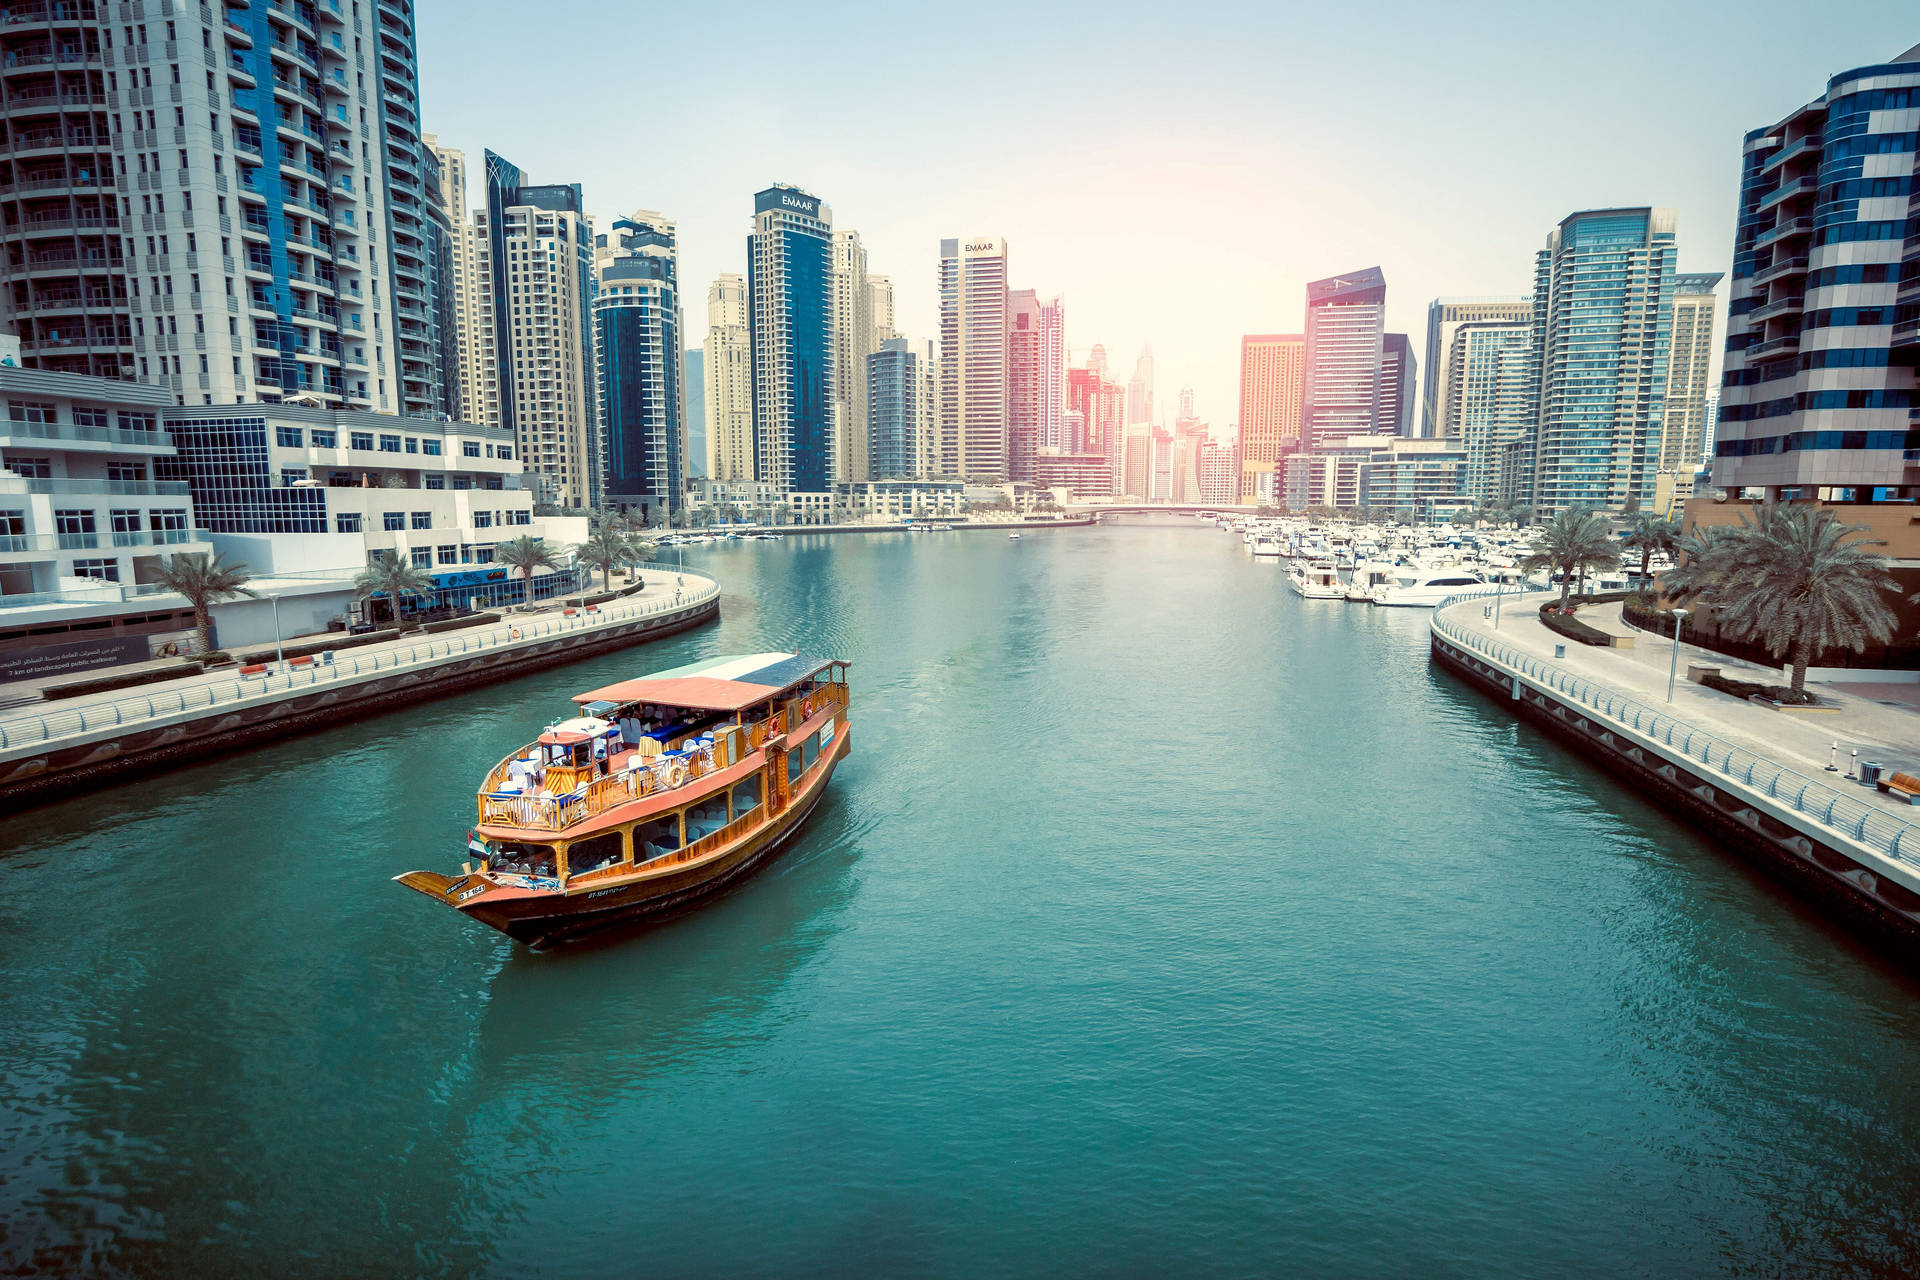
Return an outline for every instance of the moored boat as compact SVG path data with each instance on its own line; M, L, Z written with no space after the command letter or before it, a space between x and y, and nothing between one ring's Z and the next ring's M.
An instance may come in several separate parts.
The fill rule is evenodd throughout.
M748 874L771 858L817 804L849 742L847 663L792 654L764 653L709 660L576 695L578 714L554 725L490 770L478 793L478 823L469 834L470 859L457 876L415 870L395 879L530 946L545 946L610 923L654 915L692 903Z

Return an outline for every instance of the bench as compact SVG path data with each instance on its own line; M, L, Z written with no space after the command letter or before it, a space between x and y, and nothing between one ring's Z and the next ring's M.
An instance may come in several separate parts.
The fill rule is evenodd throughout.
M315 657L308 655L306 656L298 656L288 660L289 667L294 668L298 668L315 665Z
M1877 782L1878 789L1883 793L1906 802L1911 805L1920 804L1920 777L1904 772L1895 772Z
M264 676L267 672L267 664L263 663L243 664L239 669L239 675L243 678L258 676Z

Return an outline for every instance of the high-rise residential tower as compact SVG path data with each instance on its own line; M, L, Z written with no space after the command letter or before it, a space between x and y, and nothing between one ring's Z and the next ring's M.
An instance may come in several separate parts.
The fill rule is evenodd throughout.
M681 306L678 289L676 229L673 222L652 211L636 211L596 238L597 291L591 306L598 393L598 434L605 467L599 505L637 513L648 522L668 519L682 510L689 471Z
M707 297L708 326L704 369L706 385L707 474L715 480L738 481L755 479L753 355L750 333L748 290L743 276L725 272L711 284Z
M422 135L441 169L441 196L449 234L449 267L447 283L452 315L452 349L457 370L458 401L452 415L458 420L475 423L486 422L488 359L483 353L483 317L488 291L479 274L475 224L471 210L466 157L461 150L440 144L433 135Z
M1460 325L1468 323L1497 322L1532 324L1532 300L1528 297L1444 298L1434 300L1429 304L1423 388L1419 412L1420 436L1429 438L1454 434L1447 417L1449 399L1447 390L1452 376L1451 358L1455 351L1454 336Z
M1920 107L1920 45L1886 62L1833 75L1821 96L1744 137L1728 325L1712 483L1737 498L1852 504L1907 503L1920 497L1920 463L1915 463L1913 406L1920 403L1920 157L1915 108ZM1920 555L1903 519L1873 522L1895 557Z
M1275 476L1281 459L1301 446L1306 346L1304 334L1245 335L1242 340L1239 405L1241 472L1239 501L1248 503L1277 495Z
M302 5L236 0L215 9L141 13L94 3L17 4L0 27L0 76L8 111L0 164L0 326L19 334L25 366L142 380L169 388L190 406L303 396L331 406L432 414L446 404L435 289L432 169L421 135L410 4Z
M1386 333L1383 337L1381 370L1375 416L1375 433L1408 436L1413 434L1415 404L1418 388L1416 361L1409 338L1406 334Z
M940 428L934 471L942 477L984 482L1003 481L1009 476L1009 300L1006 244L1001 238L980 236L967 239L942 240L939 283L941 365Z
M1057 449L1065 448L1066 372L1066 349L1064 327L1064 302L1060 296L1040 302L1038 316L1039 336L1038 345L1040 401L1036 424L1037 440L1041 447Z
M1660 460L1669 362L1676 247L1676 217L1672 209L1637 207L1578 212L1561 221L1537 256L1533 348L1538 377L1532 456L1532 507L1543 517L1577 505L1616 510L1653 502Z
M684 352L683 366L685 373L684 396L687 426L687 469L690 478L707 476L708 445L705 414L705 354L703 348L693 347Z
M1007 478L1021 482L1033 479L1033 460L1042 441L1045 388L1046 383L1042 345L1041 304L1034 289L1009 291L1008 369L1009 385L1008 399L1009 455Z
M1154 400L1155 369L1150 344L1144 344L1133 374L1126 387L1127 396L1126 407L1128 425L1153 422L1155 409Z
M599 433L592 354L591 307L594 291L594 238L579 184L530 185L520 169L491 151L485 152L486 212L475 224L486 242L477 254L485 269L489 318L484 335L491 342L492 378L488 389L487 422L512 431L540 499L573 509L598 505L605 451Z
M1385 282L1380 269L1371 268L1309 283L1307 287L1305 372L1303 384L1302 437L1308 447L1330 446L1351 435L1369 435L1387 429L1378 420L1382 402L1380 386L1385 332Z
M856 231L842 230L833 234L834 267L832 297L832 321L836 417L834 429L834 478L841 483L870 480L868 451L867 356L877 349L872 322L872 294L867 269L867 252Z
M1449 332L1441 356L1446 372L1434 420L1447 426L1444 435L1431 438L1457 440L1464 454L1461 470L1461 496L1482 504L1503 501L1502 471L1507 447L1531 433L1536 379L1532 363L1532 323L1530 314L1525 318L1447 321Z
M918 471L919 438L925 414L924 399L926 383L919 359L906 338L888 338L867 358L869 455L873 480L916 478Z
M889 338L900 336L895 328L895 308L893 287L890 276L870 273L867 277L869 300L869 312L875 346Z
M753 230L749 238L749 312L753 378L756 478L783 492L828 492L835 478L833 313L834 249L830 207L815 196L783 183L755 194Z
M1672 510L1692 496L1694 479L1709 438L1709 398L1714 390L1710 372L1715 343L1716 290L1723 273L1681 273L1674 277L1673 316L1665 408L1655 500L1661 510Z

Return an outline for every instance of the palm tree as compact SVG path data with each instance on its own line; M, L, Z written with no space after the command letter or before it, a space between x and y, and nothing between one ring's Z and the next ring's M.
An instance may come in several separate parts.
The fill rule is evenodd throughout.
M603 572L603 589L611 592L611 569L617 565L626 565L636 559L634 539L617 520L603 518L595 521L586 541L576 545L573 550L576 559L588 565L600 567Z
M401 602L404 597L411 596L425 599L435 588L429 575L392 551L377 552L357 577L354 584L357 598L371 601L374 596L384 596L392 612L392 621L396 627L401 626Z
M1676 567L1663 576L1662 594L1683 603L1706 603L1725 573L1724 554L1739 530L1727 525L1696 525L1692 531L1682 534L1675 542Z
M1670 519L1648 510L1641 509L1634 512L1628 517L1627 532L1621 540L1623 546L1640 552L1639 582L1643 588L1648 580L1651 558L1657 552L1672 552L1677 545L1679 531Z
M1521 564L1522 569L1529 572L1544 568L1550 572L1559 571L1563 575L1559 607L1564 609L1576 576L1583 576L1590 569L1614 568L1619 563L1619 552L1606 519L1590 509L1576 507L1565 509L1550 520L1534 543L1534 550Z
M181 553L160 558L156 571L158 583L186 598L194 614L198 648L202 654L213 652L210 611L212 604L242 596L257 598L257 593L243 585L249 580L249 571L244 563L226 563L219 554Z
M1899 589L1886 570L1886 558L1868 549L1885 544L1869 538L1867 527L1841 523L1832 512L1807 505L1769 506L1721 539L1707 559L1716 572L1711 586L1726 633L1736 638L1755 638L1776 658L1788 659L1791 701L1809 701L1804 688L1808 667L1816 653L1843 646L1860 653L1870 640L1885 642L1892 634L1895 619L1885 593Z
M531 580L536 569L558 567L552 552L547 549L543 539L524 535L498 544L494 550L494 561L520 573L523 579L523 605L531 608Z

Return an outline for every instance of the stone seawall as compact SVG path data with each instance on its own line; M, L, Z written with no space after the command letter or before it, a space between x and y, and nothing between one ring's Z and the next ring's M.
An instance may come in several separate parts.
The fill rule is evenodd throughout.
M1769 868L1811 898L1871 927L1876 938L1906 951L1920 950L1920 894L1913 886L1915 877L1877 854L1749 790L1702 761L1690 759L1589 710L1573 699L1537 684L1506 665L1441 635L1437 627L1430 642L1434 662L1635 786L1640 791L1713 833L1729 846Z
M718 589L678 608L536 638L451 653L356 679L291 687L273 694L95 730L78 741L56 738L37 751L30 747L11 750L0 761L0 808L16 808L103 786L133 775L171 767L268 740L371 715L611 651L695 627L719 617Z

